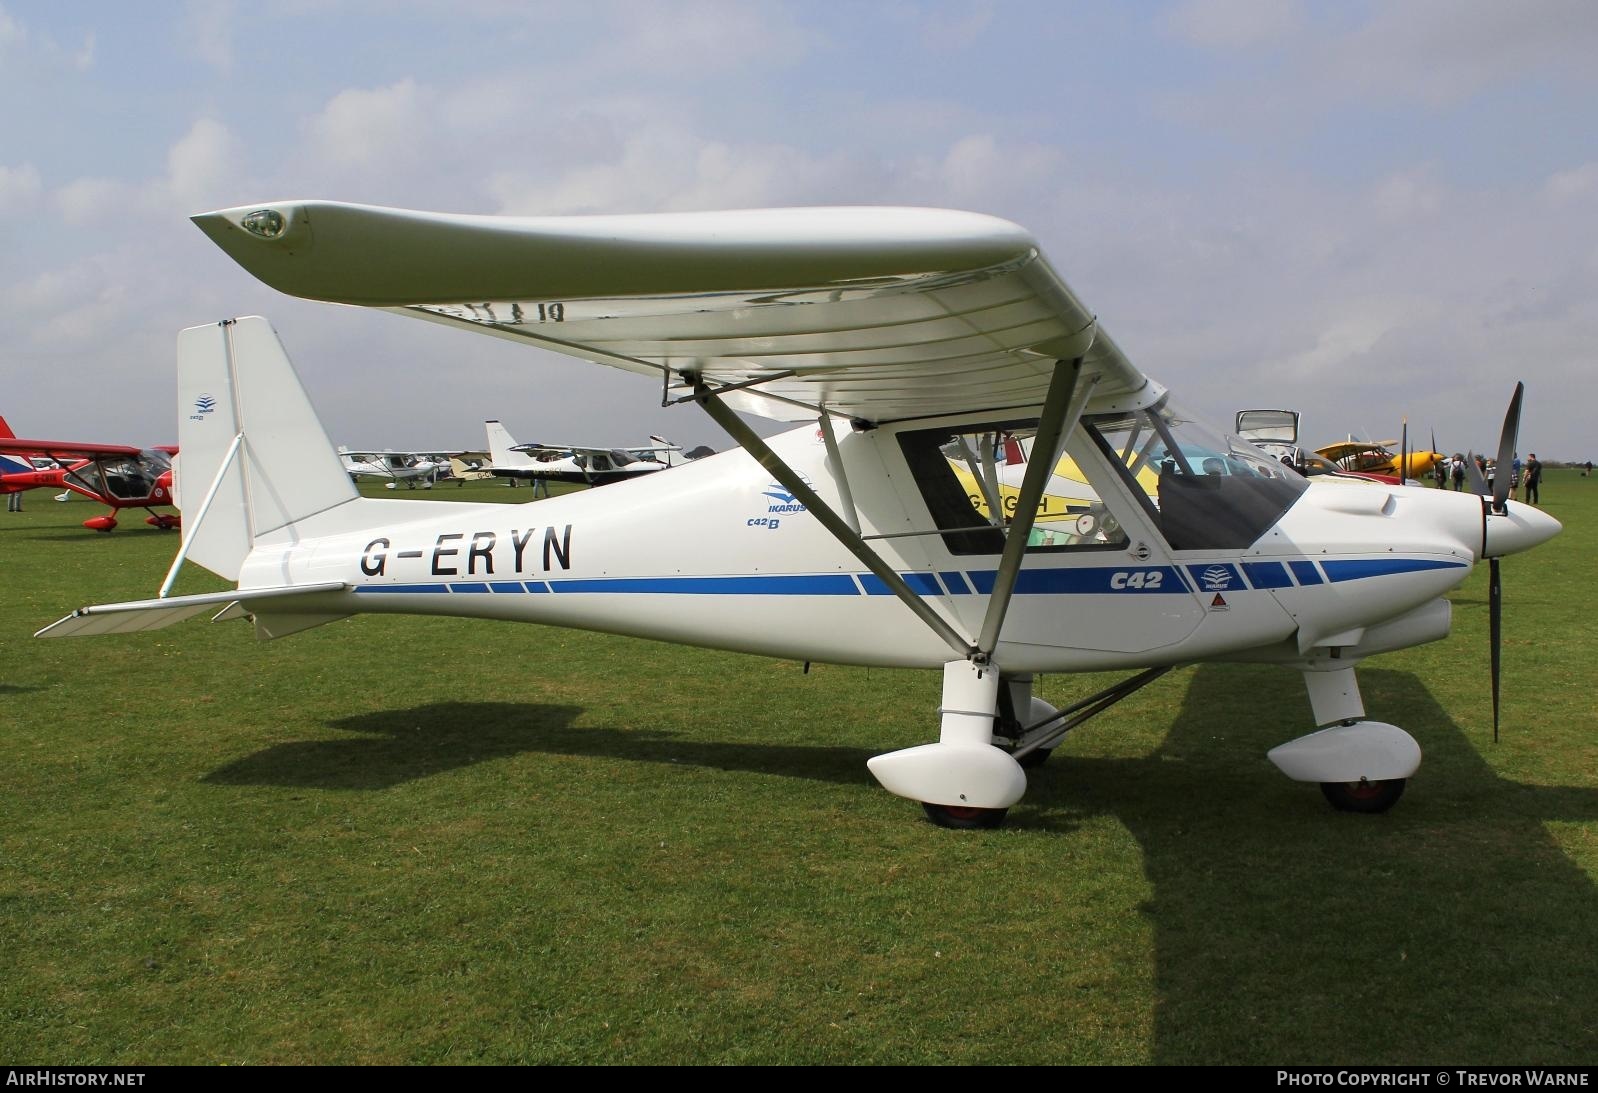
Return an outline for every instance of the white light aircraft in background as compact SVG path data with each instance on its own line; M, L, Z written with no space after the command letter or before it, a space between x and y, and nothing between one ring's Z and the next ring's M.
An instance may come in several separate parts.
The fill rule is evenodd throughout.
M447 456L441 453L381 451L354 451L342 446L337 451L350 478L370 477L388 480L387 488L392 489L402 482L410 489L431 489L439 478L448 476L450 467Z
M1401 728L1367 717L1355 676L1364 657L1445 637L1451 625L1447 594L1484 559L1494 570L1491 618L1499 618L1498 558L1543 543L1560 529L1547 514L1497 495L1314 484L1241 441L1207 432L1129 361L1018 225L978 214L922 209L801 209L637 216L521 219L445 215L307 201L235 208L194 218L217 245L265 283L299 297L383 307L653 375L667 400L698 405L742 448L688 464L668 476L516 506L359 498L342 470L273 330L259 317L191 328L178 338L184 540L158 599L85 608L41 631L45 637L153 629L208 610L219 619L247 618L269 639L363 612L457 615L596 629L801 660L942 670L940 739L869 760L875 778L946 826L992 826L1024 795L1026 772L1074 727L1176 665L1214 659L1274 663L1302 675L1317 729L1269 753L1289 778L1318 783L1334 806L1364 812L1390 808L1421 761L1419 744ZM1033 453L1010 514L974 504L945 453L1000 433L1026 441ZM1064 456L1092 488L1087 519L1034 542L1044 487ZM1031 694L1035 672L1135 671L1126 681L1058 712ZM228 593L166 597L186 558L238 584ZM807 422L766 442L734 410ZM1501 441L1510 451L1520 411L1518 388ZM187 413L203 392L216 394L214 414Z
M628 448L536 443L518 444L500 421L486 421L485 425L492 459L490 470L495 476L543 483L554 482L592 486L610 484L686 463L681 447L657 436L649 437L653 444Z

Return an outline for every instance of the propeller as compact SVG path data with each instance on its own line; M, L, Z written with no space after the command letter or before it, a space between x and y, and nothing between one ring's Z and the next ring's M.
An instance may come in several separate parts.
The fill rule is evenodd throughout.
M1506 413L1501 433L1490 503L1486 500L1485 482L1477 492L1483 495L1483 541L1485 553L1487 520L1493 514L1507 513L1507 501L1512 488L1512 463L1515 453L1524 384L1518 381ZM1499 740L1500 702L1502 587L1499 556L1490 556L1489 561L1489 608L1490 664L1493 711L1494 743ZM1477 482L1481 480L1473 460L1469 467Z
M1470 450L1466 456L1466 471L1470 484L1472 492L1484 498L1489 495L1489 490L1474 452ZM1484 532L1483 541L1485 550L1485 524L1486 510L1484 506Z

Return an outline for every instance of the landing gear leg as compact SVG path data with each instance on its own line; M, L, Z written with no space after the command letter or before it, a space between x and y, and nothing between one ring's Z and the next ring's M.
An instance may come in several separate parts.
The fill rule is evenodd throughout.
M941 826L956 828L990 828L1000 826L1009 807L1025 793L1026 776L1016 761L993 744L993 726L997 708L1000 679L996 668L965 660L945 664L939 742L877 756L868 761L868 768L888 791L921 802L928 819Z
M1303 672L1316 723L1330 726L1272 749L1267 756L1292 779L1319 783L1328 802L1337 810L1369 814L1385 812L1397 802L1422 758L1419 745L1410 735L1394 725L1367 720L1352 665L1325 662L1306 667Z
M999 697L999 727L995 734L1001 737L1000 744L1013 753L1020 749L1029 731L1043 723L1050 732L1058 725L1056 708L1033 694L1034 677L1030 674L1003 677ZM1043 766L1062 737L1057 737L1042 745L1021 753L1016 759L1024 769L1030 770Z

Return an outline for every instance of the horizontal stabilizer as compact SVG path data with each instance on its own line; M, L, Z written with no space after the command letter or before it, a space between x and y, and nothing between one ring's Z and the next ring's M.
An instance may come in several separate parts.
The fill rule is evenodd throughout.
M84 607L35 633L35 637L62 637L127 633L164 628L213 608L225 607L238 603L252 607L283 603L311 594L346 591L350 586L342 582L326 582L306 585L230 591Z

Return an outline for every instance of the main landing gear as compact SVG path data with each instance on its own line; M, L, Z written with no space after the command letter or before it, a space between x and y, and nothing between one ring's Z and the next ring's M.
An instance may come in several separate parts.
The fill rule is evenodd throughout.
M928 819L939 826L958 829L991 829L1002 825L1010 806L1020 799L1026 788L1025 768L1039 767L1069 731L1167 672L1169 667L1153 668L1060 711L1033 695L1031 675L1001 676L995 667L959 660L945 665L940 741L871 758L867 766L888 791L920 802Z
M888 791L919 802L931 823L954 829L993 829L1002 825L1009 809L1026 791L1026 768L1040 766L1069 731L1168 672L1168 666L1150 669L1059 711L1033 695L1030 675L1003 676L991 666L962 661L945 664L940 741L873 757L867 766ZM1272 749L1267 755L1290 779L1318 783L1329 804L1340 811L1370 814L1383 813L1399 801L1420 760L1420 747L1410 735L1393 725L1366 720L1352 665L1328 660L1303 669L1316 723L1330 726Z

